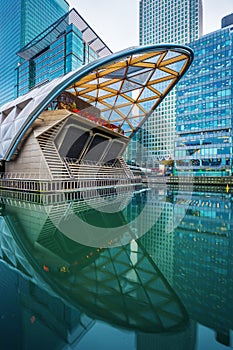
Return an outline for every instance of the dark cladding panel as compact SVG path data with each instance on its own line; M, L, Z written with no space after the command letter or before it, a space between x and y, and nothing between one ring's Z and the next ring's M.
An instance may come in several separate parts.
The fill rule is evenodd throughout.
M65 157L74 158L78 159L80 156L87 143L91 136L90 131L88 130L84 130L75 126L70 125L65 134L64 138L59 146L60 146L59 151L61 157Z
M222 18L221 25L222 28L224 28L228 26L233 25L233 13L230 14Z
M120 141L116 141L116 140L112 142L108 150L104 156L102 160L103 163L108 164L114 164L116 160L123 152L125 145Z
M83 160L88 161L96 162L100 161L103 155L106 151L109 146L110 141L111 139L103 135L97 134L95 134L90 144L84 157L83 156Z

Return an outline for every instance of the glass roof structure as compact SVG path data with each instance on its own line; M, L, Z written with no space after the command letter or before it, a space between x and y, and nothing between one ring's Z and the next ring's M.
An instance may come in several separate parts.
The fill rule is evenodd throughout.
M47 84L33 89L27 94L2 106L0 110L0 159L10 160L20 141L36 119L45 110L65 91L95 107L100 110L100 118L105 122L113 124L117 127L122 129L126 137L131 137L141 126L187 70L193 59L193 51L185 46L163 44L130 48L97 60Z

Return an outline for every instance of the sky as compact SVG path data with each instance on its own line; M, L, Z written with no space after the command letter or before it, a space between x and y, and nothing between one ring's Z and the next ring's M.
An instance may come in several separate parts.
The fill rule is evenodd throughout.
M133 46L138 45L138 26L139 0L67 0L71 8L74 7L111 50L114 52ZM233 0L203 0L203 28L204 34L220 29L222 17L233 12Z

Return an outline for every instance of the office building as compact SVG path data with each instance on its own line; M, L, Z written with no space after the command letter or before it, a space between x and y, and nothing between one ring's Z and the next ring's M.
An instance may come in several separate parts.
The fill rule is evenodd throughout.
M21 62L20 58L16 54L19 50L45 29L62 16L68 11L69 7L68 3L64 0L39 0L35 1L29 0L7 0L9 1L0 0L0 8L1 6L0 17L1 28L0 35L0 41L1 51L0 64L1 68L0 73L0 105L15 98L16 96L14 88L16 84L16 75L15 71L17 64Z
M233 115L232 104L232 71L233 65L232 61L233 49L232 31L233 29L233 16L227 16L222 21L224 28L206 35L199 39L193 42L189 46L195 51L195 58L192 66L189 72L179 84L177 91L177 119L175 149L175 174L202 176L226 176L232 174L232 119Z
M140 0L140 16L139 20L140 34L140 45L156 43L168 43L185 44L198 38L202 33L202 0ZM149 161L148 167L153 167L153 162L156 158L160 160L173 158L175 129L176 107L176 93L174 89L162 103L151 118L144 126L139 138L147 150L147 152L143 151L140 160L140 152L136 153L137 144L132 144L133 150L129 150L127 157L129 159L134 158L137 153L139 163Z
M16 89L17 97L26 94L33 88L46 83L56 78L64 75L78 68L82 65L90 62L99 57L113 53L103 42L75 9L72 9L47 28L20 50L17 54L23 61L17 68L17 84Z

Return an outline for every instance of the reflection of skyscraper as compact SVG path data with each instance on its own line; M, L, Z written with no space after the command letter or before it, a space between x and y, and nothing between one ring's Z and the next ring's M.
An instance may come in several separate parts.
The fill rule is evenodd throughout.
M183 332L179 332L170 334L149 334L137 333L136 340L136 350L172 350L194 350L196 347L196 323L192 321L187 325L187 327Z
M173 228L173 203L168 202L166 195L166 189L165 187L164 192L153 190L149 193L147 199L149 203L147 211L145 215L145 221L150 223L151 229L140 239L148 252L167 280L172 284L173 276L174 243Z
M193 193L191 199L186 192L173 193L167 200L172 208L173 230L167 237L166 224L169 214L166 217L166 210L150 231L141 238L142 244L146 247L152 258L168 280L180 298L191 319L204 325L214 330L217 341L227 345L229 341L229 330L233 328L233 314L232 305L233 277L232 271L233 261L233 253L232 199L231 195L210 193L206 195L202 193ZM169 244L170 249L165 248L169 237Z
M3 104L8 101L14 99L14 88L16 81L15 69L20 61L16 54L19 50L42 31L67 12L69 5L65 0L39 0L35 1L31 0L7 0L9 1L0 0L0 6L1 10L0 17L1 26L0 39L1 52L0 63L1 70L0 79L0 103Z
M233 315L232 302L233 279L232 270L233 259L232 214L232 207L231 196L222 194L193 194L186 215L174 232L174 252L175 256L174 265L174 281L173 286L180 297L191 318L208 327L213 329L216 333L216 338L223 343L227 343L229 329L233 329L233 324L232 313ZM183 203L175 205L175 211L183 210Z
M162 43L163 42L185 44L198 38L202 33L202 0L140 0L140 44ZM142 139L143 143L147 145L150 156L158 159L173 157L173 153L175 130L175 121L176 113L175 109L176 95L175 91L173 90L146 124L143 128Z
M0 305L1 312L0 325L0 345L2 350L11 349L18 349L21 343L22 348L35 349L40 349L44 348L49 349L60 349L68 345L72 348L76 346L83 336L87 333L94 322L82 312L67 305L61 299L57 298L41 286L37 284L23 271L23 267L13 268L9 263L5 263L3 260L7 261L6 250L2 250L3 258L0 262L0 288L1 292ZM18 260L18 266L20 265Z

